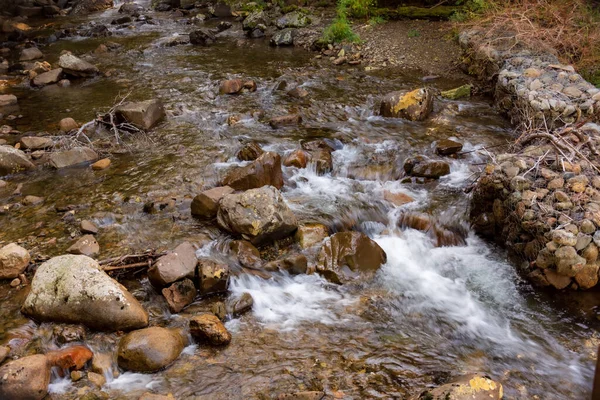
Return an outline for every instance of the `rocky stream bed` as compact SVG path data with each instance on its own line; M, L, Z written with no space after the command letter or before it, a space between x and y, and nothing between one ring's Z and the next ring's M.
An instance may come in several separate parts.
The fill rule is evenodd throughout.
M493 154L503 152L514 139L511 123L483 95L456 99L452 90L473 80L456 72L437 78L406 69L364 67L358 48L321 48L317 54L300 47L270 46L273 27L245 24L216 7L212 19L164 7L153 10L148 0L87 15L27 21L38 32L32 42L19 33L27 31L19 20L7 20L2 83L0 226L0 399L35 399L468 399L584 399L590 396L598 342L598 292L557 292L537 289L519 273L506 251L476 235L469 223L470 190ZM558 239L577 245L575 235L567 231ZM293 33L301 38L314 37L309 28ZM489 172L506 175L508 165Z

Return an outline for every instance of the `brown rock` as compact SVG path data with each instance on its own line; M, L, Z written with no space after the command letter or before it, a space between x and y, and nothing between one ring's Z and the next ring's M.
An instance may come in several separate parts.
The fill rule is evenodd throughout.
M556 263L556 273L570 277L574 277L577 273L581 271L586 263L586 260L578 255L576 249L570 246L563 246L558 249L555 253Z
M591 264L596 262L598 258L598 247L593 243L591 243L583 250L581 255L585 258L587 263Z
M87 375L89 381L94 385L99 388L100 388L106 383L106 379L103 375L95 373L90 371Z
M450 155L455 154L461 151L463 147L463 144L448 139L444 139L437 142L436 147L436 152L441 155Z
M207 342L213 345L220 346L229 344L232 338L230 334L222 323L215 315L207 313L192 317L189 323L191 335L197 340L203 342Z
M318 256L317 271L327 279L338 284L344 283L359 279L362 280L372 277L382 264L387 261L387 256L380 246L363 233L357 232L340 232L331 236L329 240L323 246Z
M59 127L60 131L65 132L69 132L73 130L75 130L79 128L79 124L72 118L63 118L59 123Z
M333 170L333 160L332 156L331 151L325 150L319 150L311 153L311 161L315 166L317 174L322 175L329 173Z
M105 169L109 167L111 163L111 160L107 158L104 158L92 164L91 166L93 170L101 170Z
M283 162L283 165L287 167L305 168L310 160L311 158L309 153L301 149L297 149L288 155Z
M165 112L164 107L161 101L157 99L147 100L147 101L132 103L127 103L116 108L115 113L118 118L126 121L142 129L147 130L153 127L165 117Z
M75 370L70 372L70 377L72 382L76 382L82 379L84 375L84 373L83 371L79 371Z
M174 400L174 397L170 394L165 396L163 395L154 394L150 393L145 393L137 400Z
M74 166L81 164L88 163L97 160L98 156L96 152L89 148L85 147L76 147L69 150L50 154L50 165L57 169Z
M16 278L25 271L31 258L28 251L15 243L12 243L5 246L0 249L0 279L12 279Z
M184 242L178 246L170 253L159 258L155 264L148 269L148 277L151 283L156 287L161 288L186 277L192 279L194 278L197 261L194 247L188 242Z
M307 270L308 264L306 256L299 254L294 254L284 258L266 263L263 267L264 270L269 271L285 271L293 275L302 274L306 274Z
M62 67L45 72L41 73L37 75L31 80L31 85L39 87L54 84L60 81L62 77L63 73Z
M315 223L316 224L307 224L299 226L295 236L296 241L298 242L301 248L306 249L311 247L322 242L325 238L329 236L328 228L324 225Z
M287 114L289 115L280 116L271 118L269 122L270 126L275 129L278 128L288 126L299 125L302 121L302 117L297 114Z
M218 263L212 260L204 259L200 259L198 266L198 286L201 295L205 295L226 292L228 288L230 272L228 265Z
M459 378L451 382L434 389L427 390L412 398L412 400L501 400L503 397L503 389L501 384L482 374L471 374Z
M592 288L598 284L599 276L599 271L600 267L596 264L586 264L575 276L574 278L578 285L580 289L586 290Z
M175 282L166 288L162 289L162 293L165 298L172 313L178 313L194 301L196 294L196 289L192 280L185 278L184 280Z
M278 153L271 152L266 152L250 164L246 166L236 168L229 172L223 181L224 185L229 186L236 190L246 190L255 188L259 188L263 186L270 185L280 189L283 185L283 177L281 167L281 159Z
M218 224L223 229L240 235L254 244L259 244L283 238L293 233L297 228L297 220L283 199L280 192L272 186L264 186L257 189L252 189L240 194L231 194L223 198L217 217Z
M400 206L416 201L410 196L400 192L396 193L385 190L384 193L384 199L389 202L397 206Z
M286 394L282 394L278 396L278 400L320 400L324 398L325 394L324 392L316 391L305 391L303 392L298 392Z
M219 92L221 94L237 94L241 92L244 87L244 82L240 79L231 79L233 80L228 80L222 81L220 85Z
M403 92L393 92L388 94L383 98L380 109L380 114L384 117L404 118L413 121L422 121L427 118L433 109L433 95L432 91L426 88L420 88L407 93Z
M88 347L82 346L71 346L59 350L48 352L46 355L49 364L53 367L58 367L65 370L70 370L72 369L79 370L83 369L86 363L91 360L94 354L92 352Z
M68 51L60 56L58 64L60 68L62 68L65 73L77 77L91 77L96 75L100 72L97 67L75 56Z
M102 353L95 353L92 360L91 371L104 376L112 375L113 367L113 358L112 354Z
M0 145L0 175L5 175L26 170L30 170L35 168L35 166L24 153L20 150L8 145Z
M10 352L10 347L6 346L0 346L0 364L7 358Z
M220 201L225 196L234 192L234 189L228 186L221 186L204 191L194 198L191 204L191 214L194 216L204 218L212 218L216 217Z
M51 369L46 356L38 354L24 357L20 359L9 362L0 367L0 398L10 400L41 400L47 395Z
M236 317L241 315L251 310L254 302L252 297L249 293L245 292L238 298L232 300L227 303L226 308L226 312Z
M82 220L80 225L80 229L82 233L87 234L97 234L98 230L97 226L90 221L88 220Z
M237 158L242 161L251 161L255 160L261 156L264 152L264 151L257 142L249 142L240 149L237 154Z
M551 269L545 269L544 274L549 284L555 288L560 290L566 288L571 282L571 278L564 275L559 274Z
M254 92L257 90L257 86L256 82L252 80L247 80L249 81L245 81L242 87L250 92Z
M83 255L90 256L97 254L100 250L99 244L96 240L93 235L85 235L80 238L72 245L67 249L67 253L79 255Z
M300 99L308 97L309 93L308 91L300 87L296 87L287 92L287 93L289 96Z
M44 149L52 147L54 143L52 139L48 137L22 137L19 142L23 149L36 150Z
M436 179L441 177L450 173L450 167L448 163L444 161L432 160L428 160L422 157L415 157L415 158L407 160L404 165L404 169L406 173L413 176Z
M42 53L39 49L35 47L30 47L32 48L26 48L21 51L21 55L20 56L19 61L31 61L36 59L40 59L44 57Z
M139 372L155 372L169 365L178 358L185 345L185 342L180 332L170 329L159 327L151 327L131 332L123 337L119 343L117 360L120 367L127 370Z
M235 240L230 242L229 246L231 251L234 253L237 258L239 263L243 267L254 269L260 269L262 265L262 261L260 253L256 247L252 245L249 241L243 240Z

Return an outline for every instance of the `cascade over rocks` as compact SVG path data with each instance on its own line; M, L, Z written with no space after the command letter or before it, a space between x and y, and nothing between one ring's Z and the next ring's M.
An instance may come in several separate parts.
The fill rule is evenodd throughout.
M318 256L317 267L317 272L322 275L331 282L339 284L353 282L360 282L372 278L377 271L387 260L387 256L383 249L366 235L360 232L340 232L333 235L325 242Z
M138 330L131 332L122 338L119 344L118 349L117 361L119 366L126 370L138 372L155 372L169 365L178 358L186 344L181 332L177 330L159 327L151 327L144 329Z
M79 324L83 324L93 329L108 331L129 330L148 326L148 314L126 288L110 277L103 271L95 260L83 255L65 255L53 258L43 263L37 270L31 283L31 290L24 303L21 310L25 315L42 322L59 322Z
M437 179L450 173L450 166L447 162L439 160L430 160L421 156L417 156L407 160L404 165L404 169L407 174L418 177Z
M219 226L225 230L240 235L254 244L259 244L283 238L293 233L297 228L297 219L286 204L281 194L274 186L264 186L257 189L252 189L240 194L229 194L222 199L217 218Z
M237 190L244 190L263 187L263 186L270 185L280 189L283 185L283 177L281 167L281 158L278 153L270 152L265 152L250 164L243 167L239 167L235 168L229 172L223 181L223 184Z

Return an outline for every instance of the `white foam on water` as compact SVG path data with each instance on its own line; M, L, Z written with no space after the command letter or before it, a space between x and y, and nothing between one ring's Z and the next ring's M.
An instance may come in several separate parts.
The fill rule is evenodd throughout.
M113 390L126 391L126 392L147 389L151 389L160 383L159 378L156 377L150 374L146 374L129 372L125 372L114 379L106 383L105 387Z
M53 373L52 381L48 386L48 392L52 394L63 394L72 389L73 387L71 379L67 376L63 377L57 377L55 378Z
M355 299L341 292L333 285L316 275L301 275L293 276L282 274L267 280L248 275L244 275L232 278L230 285L232 296L239 296L245 292L252 296L254 301L252 311L258 321L271 328L284 331L291 330L303 323L319 323L329 325L347 321L347 316L337 314L340 310L354 303Z

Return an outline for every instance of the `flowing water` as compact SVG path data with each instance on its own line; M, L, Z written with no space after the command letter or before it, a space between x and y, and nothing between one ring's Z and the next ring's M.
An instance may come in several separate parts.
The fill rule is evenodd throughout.
M325 390L329 395L347 399L406 398L425 386L439 384L461 373L482 371L503 384L507 399L584 399L589 397L598 335L594 324L570 312L564 302L537 292L519 277L503 251L469 233L465 246L435 247L430 237L413 229L398 229L399 214L409 211L429 212L442 222L467 230L467 189L486 160L484 148L509 142L511 129L484 97L461 101L437 101L434 116L424 124L376 117L377 98L388 91L421 87L420 74L403 71L371 71L333 67L302 49L270 48L265 40L244 40L238 23L212 47L164 46L165 40L194 28L179 17L153 13L155 23L114 30L111 38L68 38L42 49L51 63L66 49L82 54L109 40L123 45L120 50L96 56L94 62L111 76L73 83L72 87L32 90L24 86L11 89L19 98L23 118L9 122L21 132L51 130L60 119L68 116L87 122L128 92L134 101L160 97L168 108L168 120L145 137L131 142L128 152L114 156L110 169L98 172L85 167L58 171L46 169L11 177L1 204L17 203L20 198L9 195L16 184L23 183L22 193L46 197L42 206L13 208L2 217L1 242L20 241L35 254L51 256L63 253L78 229L54 208L74 204L76 218L89 218L100 226L101 258L152 248L172 248L184 239L197 243L208 236L212 240L199 251L226 259L221 249L228 238L212 225L189 217L189 205L195 193L218 182L229 167L239 163L234 157L241 144L251 139L283 155L299 147L300 140L326 138L334 147L334 172L319 177L313 169L285 168L284 198L302 222L324 222L332 232L351 229L367 233L386 251L388 260L372 282L357 286L335 286L315 275L275 274L270 280L243 274L231 280L231 297L248 291L255 300L253 311L226 324L233 334L232 344L222 350L191 344L171 367L158 373L111 376L103 389L113 399L136 399L147 389L185 399L261 399L301 390ZM20 315L19 308L26 294L3 284L0 294L0 342L9 344L18 355L55 348L50 324L37 325ZM403 160L414 154L432 155L434 140L453 137L464 143L465 155L451 162L451 174L431 184L400 183ZM170 315L165 303L142 275L128 275L123 281L150 312L152 325L183 326L188 316L209 306L202 299L178 315ZM238 96L218 96L218 84L223 78L255 79L259 91ZM275 130L251 116L258 109L270 117L298 111L305 121L301 126ZM51 388L51 398L78 398L83 381L74 384L55 376ZM96 351L114 350L118 335L89 332L86 344ZM310 98L298 101L272 89L282 80L310 91ZM400 208L383 200L385 191L407 193L417 200ZM97 23L112 21L119 14L114 9L90 18ZM433 84L442 91L464 83L440 80ZM146 202L153 201L159 210L151 215L141 210ZM231 126L226 123L229 115L241 115L240 122ZM315 249L306 252L312 260Z

